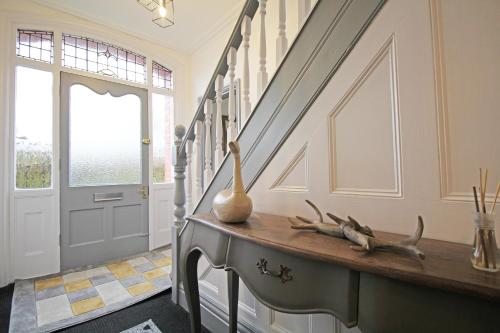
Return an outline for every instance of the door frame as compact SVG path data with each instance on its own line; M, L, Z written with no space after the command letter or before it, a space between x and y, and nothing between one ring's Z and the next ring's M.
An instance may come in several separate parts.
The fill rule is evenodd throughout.
M184 119L180 113L187 97L175 87L185 87L185 63L174 54L162 53L156 46L135 38L118 34L114 31L98 27L92 24L75 22L74 19L62 18L57 22L47 16L25 14L7 10L8 11L0 13L0 18L5 18L0 25L6 28L0 38L6 46L0 52L0 57L4 62L1 80L0 94L3 98L0 106L4 112L0 120L1 134L5 139L0 150L5 162L0 167L0 175L3 181L2 193L0 193L0 208L4 208L0 213L0 238L6 242L0 242L0 285L12 282L16 279L30 278L60 272L60 250L58 241L60 232L60 215L59 171L57 166L59 162L59 83L61 71L147 89L148 93L148 107L149 129L152 134L152 117L151 102L153 93L174 97L174 122ZM52 184L51 188L28 190L15 188L15 153L14 149L15 87L15 66L24 66L53 73L53 123L53 157ZM146 84L140 84L64 67L61 63L61 36L63 32L84 36L107 42L111 42L132 51L146 56ZM47 248L52 253L49 260L44 260L43 268L32 267L21 252L15 246L26 239L22 231L17 231L16 227L22 217L15 210L19 208L32 209L30 200L44 200L50 213L50 224L47 229L49 236ZM16 56L16 43L17 29L28 29L52 31L54 35L54 62L49 64L22 58ZM170 90L153 87L151 66L153 60L170 68L176 77L176 85ZM149 249L155 247L155 224L153 212L155 189L167 189L174 186L170 184L152 184L152 170L150 170L149 239ZM150 151L150 168L152 168L152 151Z

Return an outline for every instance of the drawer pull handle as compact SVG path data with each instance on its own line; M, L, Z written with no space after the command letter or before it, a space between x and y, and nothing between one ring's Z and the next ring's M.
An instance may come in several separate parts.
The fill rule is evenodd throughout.
M292 280L293 276L289 273L293 270L283 265L280 265L280 270L279 272L270 270L267 269L267 265L268 261L264 258L260 258L259 263L258 261L256 265L259 270L261 274L268 275L268 276L280 278L281 282L285 283Z

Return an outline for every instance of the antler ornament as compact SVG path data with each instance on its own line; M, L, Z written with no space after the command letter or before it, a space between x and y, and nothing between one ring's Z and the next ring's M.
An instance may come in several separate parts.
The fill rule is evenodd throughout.
M424 259L425 255L422 251L418 249L416 245L422 236L424 226L422 217L418 216L417 230L413 235L401 241L396 242L376 239L370 227L366 226L362 226L353 218L348 216L347 220L342 219L330 213L326 215L336 223L325 222L323 216L318 208L310 201L306 199L306 203L310 205L318 216L318 220L312 220L299 216L295 218L289 218L290 223L292 224L291 228L302 230L312 230L330 236L347 239L356 244L351 246L353 250L371 253L377 249L398 252L408 254L419 259Z

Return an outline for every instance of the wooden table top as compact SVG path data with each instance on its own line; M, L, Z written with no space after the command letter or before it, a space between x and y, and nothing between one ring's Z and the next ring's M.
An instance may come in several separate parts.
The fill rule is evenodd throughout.
M254 213L245 223L229 224L218 221L212 213L206 213L187 217L191 221L204 224L228 234L265 246L274 248L302 256L344 266L357 271L372 273L394 279L449 291L500 301L500 272L494 273L482 272L473 268L470 261L471 246L462 244L422 238L417 245L426 255L425 260L421 261L405 255L380 251L370 254L366 254L355 251L348 247L353 244L347 240L332 237L309 231L292 230L286 217L260 213ZM374 231L377 238L392 240L398 240L408 236L398 234Z

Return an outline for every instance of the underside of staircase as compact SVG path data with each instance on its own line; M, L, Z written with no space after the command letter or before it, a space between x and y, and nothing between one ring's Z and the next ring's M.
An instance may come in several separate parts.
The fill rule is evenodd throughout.
M174 256L173 283L173 300L178 302L178 265L177 261L178 236L184 224L185 215L211 211L213 197L223 189L231 186L233 163L232 159L222 155L228 149L222 149L222 131L226 131L228 141L237 140L241 149L242 175L246 190L249 190L334 75L368 26L384 4L386 0L318 0L303 23L292 45L284 51L282 60L270 81L262 80L262 74L257 72L259 84L262 88L258 102L242 121L243 126L232 133L231 123L236 121L233 110L228 110L230 126L224 128L221 121L222 113L221 99L222 81L227 74L234 79L234 52L242 45L248 53L248 37L250 20L265 14L265 1L247 0L198 108L191 124L187 130L180 126L176 127L175 182L175 226L172 231ZM248 77L243 77L243 105L248 100ZM265 69L265 39L264 35L264 51L260 53L261 71L263 60ZM217 113L211 113L212 100L217 101ZM229 99L229 108L234 108L234 100ZM196 150L193 156L193 143Z

